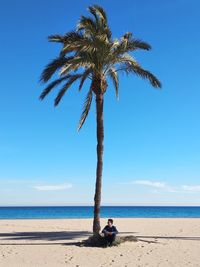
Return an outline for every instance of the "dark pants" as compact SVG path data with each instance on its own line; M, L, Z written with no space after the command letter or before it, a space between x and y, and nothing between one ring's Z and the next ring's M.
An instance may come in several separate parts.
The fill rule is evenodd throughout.
M112 242L115 240L116 235L114 234L110 235L105 235L106 244L108 245L113 243Z

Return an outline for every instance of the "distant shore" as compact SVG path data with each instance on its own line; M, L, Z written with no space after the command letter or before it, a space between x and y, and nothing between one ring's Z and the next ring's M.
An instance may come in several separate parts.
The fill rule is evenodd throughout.
M77 266L81 267L108 266L142 266L165 266L199 266L200 258L200 218L114 218L114 225L116 225L121 235L132 235L137 237L138 242L126 242L117 247L103 248L79 247L80 241L88 238L92 233L92 219L46 219L40 220L36 219L32 220L0 220L0 267L47 266ZM106 224L107 219L101 219L101 228Z

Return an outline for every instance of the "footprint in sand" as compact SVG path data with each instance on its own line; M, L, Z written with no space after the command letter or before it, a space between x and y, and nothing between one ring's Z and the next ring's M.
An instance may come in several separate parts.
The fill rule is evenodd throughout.
M65 264L66 263L70 262L73 258L72 256L70 257L69 258L65 260ZM66 257L68 256L66 255L65 255Z

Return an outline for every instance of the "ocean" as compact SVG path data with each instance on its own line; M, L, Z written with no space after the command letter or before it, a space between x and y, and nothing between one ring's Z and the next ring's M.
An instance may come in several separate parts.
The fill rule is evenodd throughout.
M200 218L200 207L194 206L101 206L101 218L157 218ZM0 219L51 219L74 218L93 218L93 207L91 206L36 206L32 207L0 207Z

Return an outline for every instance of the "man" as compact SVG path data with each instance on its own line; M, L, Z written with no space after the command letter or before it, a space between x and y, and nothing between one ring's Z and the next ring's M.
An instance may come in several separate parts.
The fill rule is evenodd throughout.
M104 235L106 241L106 245L107 245L111 246L113 241L115 240L116 234L118 234L118 231L116 227L114 226L113 225L113 219L108 219L108 220L107 224L108 223L104 228L102 231L102 232Z

